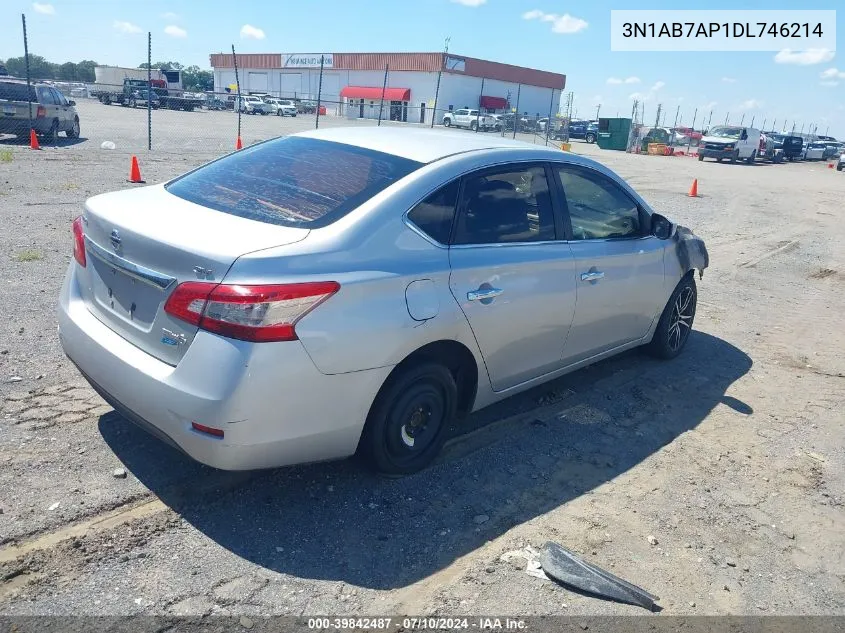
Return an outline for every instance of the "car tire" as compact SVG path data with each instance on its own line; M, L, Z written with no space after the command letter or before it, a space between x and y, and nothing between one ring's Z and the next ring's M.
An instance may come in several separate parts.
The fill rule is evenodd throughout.
M703 162L704 158L704 155L700 153L699 153L698 157L698 161L701 162Z
M447 127L451 127L451 119L447 118L446 117L443 121L443 126L449 128Z
M653 356L666 360L674 358L680 354L687 341L693 325L697 301L697 288L691 271L679 283L672 294L664 309L654 333L652 340L648 345L647 350Z
M753 150L751 154L748 158L745 159L747 165L748 164L752 164L755 162L757 154L757 150Z
M443 365L432 362L423 362L408 367L391 376L378 394L369 413L359 445L359 452L374 469L386 475L399 476L414 473L426 467L440 452L457 407L457 387L451 372Z
M838 165L837 163L836 170L838 171L842 171L843 169L843 164L839 163Z
M475 131L478 129L478 125L476 121L471 121L470 124L469 129L474 132Z
M588 144L592 144L596 142L596 138L594 134L586 134L585 139Z
M74 117L73 124L72 122L71 128L66 131L66 137L75 139L80 137L80 125L78 117Z
M129 107L133 108L133 109L137 107L137 104L136 99L132 98L131 98L128 103Z
M739 156L739 152L737 149L732 155L730 159L730 163L735 165L737 161Z

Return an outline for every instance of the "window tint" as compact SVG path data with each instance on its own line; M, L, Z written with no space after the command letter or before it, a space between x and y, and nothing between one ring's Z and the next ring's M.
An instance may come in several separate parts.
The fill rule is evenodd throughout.
M601 175L565 167L557 168L561 181L572 226L573 239L578 240L639 237L642 233L639 210L635 202L615 184Z
M267 223L287 226L313 228L330 224L422 165L415 161L350 145L308 138L284 137L239 151L202 167L166 185L168 192L187 200L226 213Z
M494 172L485 172L480 175L466 177L462 198L461 215L456 226L454 244L486 244L542 241L555 239L553 212L545 171L542 166L515 166Z
M25 83L15 82L6 82L0 81L0 100L21 101L27 101L27 86ZM35 93L34 88L30 88L29 94L33 97L29 100L35 101Z
M50 88L44 87L37 87L37 91L39 103L46 105L55 105L56 103L52 92Z
M56 89L52 89L52 91L56 104L65 106L68 105L67 101L63 95L58 91Z
M458 195L460 181L456 180L435 192L429 196L410 211L408 217L415 225L435 241L441 244L448 244L451 232Z

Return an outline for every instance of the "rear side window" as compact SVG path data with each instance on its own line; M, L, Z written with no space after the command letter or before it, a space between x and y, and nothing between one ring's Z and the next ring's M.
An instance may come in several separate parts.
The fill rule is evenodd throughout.
M408 217L416 226L435 241L444 245L448 244L452 227L459 190L459 179L434 192L410 211Z
M317 228L331 224L405 176L422 166L419 162L355 146L310 138L286 137L264 143L239 151L200 168L168 184L166 188L170 193L194 203L237 216L276 225L307 228Z
M19 101L35 101L35 95L34 88L30 88L30 99L27 98L27 87L25 83L11 82L4 82L0 81L0 100Z
M37 92L39 99L39 103L46 105L56 105L56 101L53 94L52 90L50 88L42 87L37 88Z

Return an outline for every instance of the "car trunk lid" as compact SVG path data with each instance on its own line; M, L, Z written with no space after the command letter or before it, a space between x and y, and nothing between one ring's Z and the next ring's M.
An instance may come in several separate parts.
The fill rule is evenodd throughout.
M165 302L178 284L187 281L221 281L234 261L246 253L300 241L310 233L308 229L271 225L212 210L169 194L162 185L101 195L88 200L83 218L88 266L80 271L81 291L89 310L101 321L124 338L162 361L176 365L192 342L198 329L164 312Z

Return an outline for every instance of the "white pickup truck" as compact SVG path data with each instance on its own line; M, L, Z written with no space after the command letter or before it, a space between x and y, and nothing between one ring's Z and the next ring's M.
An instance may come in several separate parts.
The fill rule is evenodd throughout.
M495 129L498 123L493 116L479 113L478 109L471 109L463 108L445 114L442 122L445 127L464 127L474 131L477 129L484 131Z
M743 160L750 164L754 163L758 153L761 139L761 131L750 127L734 126L719 126L709 129L699 142L698 158L700 162L707 157L714 158L719 162L727 158L732 163Z

